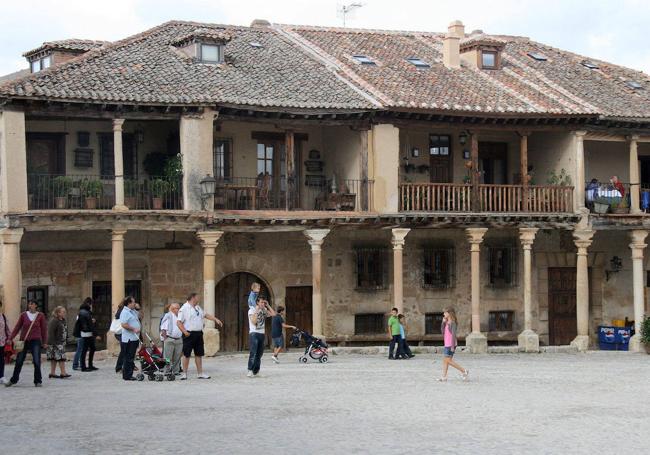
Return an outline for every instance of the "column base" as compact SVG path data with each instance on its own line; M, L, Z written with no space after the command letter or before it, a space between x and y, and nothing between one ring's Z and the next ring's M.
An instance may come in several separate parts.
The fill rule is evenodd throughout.
M125 205L115 205L112 209L112 210L117 211L123 211L121 212L129 211L129 208Z
M635 334L630 338L629 343L629 351L634 352L646 352L645 346L643 342L642 343L640 334Z
M220 349L220 334L218 329L214 328L204 328L203 332L204 344L205 356L211 357L216 355Z
M113 356L118 356L120 352L120 344L115 337L115 335L112 331L108 331L106 335L106 346L108 355Z
M528 353L539 353L539 335L532 330L525 330L518 335L518 346L520 351Z
M465 340L466 346L470 353L477 354L483 354L487 353L487 337L483 334L479 332L473 332L466 336Z
M578 335L570 344L571 346L576 347L579 352L585 352L589 349L590 340L589 336L585 335Z

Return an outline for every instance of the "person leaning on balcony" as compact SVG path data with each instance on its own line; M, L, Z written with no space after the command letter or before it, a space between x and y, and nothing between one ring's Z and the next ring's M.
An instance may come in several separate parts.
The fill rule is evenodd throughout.
M625 197L625 193L626 193L624 185L619 181L618 177L614 175L614 176L611 177L610 181L614 188L620 192L621 197Z
M47 324L45 316L38 309L37 302L30 300L28 303L28 309L20 315L19 319L10 336L9 341L13 340L20 332L20 339L25 342L23 350L17 356L12 378L4 385L8 387L16 384L19 380L22 367L28 352L32 354L34 369L34 383L36 387L41 387L42 383L41 366L41 352L42 348L47 348Z

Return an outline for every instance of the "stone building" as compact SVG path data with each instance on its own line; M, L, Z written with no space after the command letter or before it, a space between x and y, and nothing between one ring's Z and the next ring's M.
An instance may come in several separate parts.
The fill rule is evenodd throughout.
M32 72L5 77L0 86L0 155L1 293L9 320L14 322L28 299L36 299L45 311L66 305L71 324L84 296L93 296L99 325L108 330L112 313L125 294L134 294L143 304L146 328L156 331L164 303L184 300L189 291L202 290L204 307L225 321L222 332L208 326L209 352L241 350L246 344L245 298L251 283L258 280L273 303L286 306L288 319L336 344L366 344L385 340L385 315L394 305L407 316L410 339L426 344L440 342L439 323L443 307L453 305L459 313L461 337L474 352L486 351L488 343L518 343L526 351L537 351L540 345L576 344L582 350L594 343L598 324L626 318L639 324L647 310L645 244L650 181L650 78L643 73L553 48L523 37L466 33L460 21L451 24L446 34L275 25L259 20L246 27L172 21L114 43L74 40L47 43L25 54Z

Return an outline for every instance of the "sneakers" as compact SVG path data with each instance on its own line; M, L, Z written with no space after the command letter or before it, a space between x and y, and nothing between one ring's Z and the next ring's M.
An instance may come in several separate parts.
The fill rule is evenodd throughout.
M4 383L5 387L10 387L14 385L14 383L9 380Z
M436 380L439 382L447 382L447 377L445 376L441 377Z
M463 381L469 381L469 370L465 369L463 373L461 373L461 377Z
M180 377L180 380L187 380L187 375L186 373L182 373Z
M253 372L251 371L253 370L248 370L247 375L248 378L253 378L254 376Z
M197 376L199 380L200 379L208 379L212 378L208 375L204 373L202 374Z
M34 383L35 387L40 388L38 387L42 387L42 384L40 383L35 383L35 385Z
M278 356L273 355L272 358L273 362L277 364L279 364L280 363L277 357Z

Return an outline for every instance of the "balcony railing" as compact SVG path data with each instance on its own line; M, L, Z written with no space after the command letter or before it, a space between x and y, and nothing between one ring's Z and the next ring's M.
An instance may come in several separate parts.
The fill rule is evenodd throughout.
M86 175L72 175L28 174L28 210L46 210L79 209L91 210L100 209L112 209L115 204L115 180L113 176ZM165 178L141 178L137 179L125 179L124 183L125 191L125 203L130 209L143 210L169 209L174 210L182 209L182 185L180 180L176 181Z
M306 185L297 188L290 182L285 179L278 179L274 180L269 177L248 178L244 177L231 177L217 180L215 194L215 210L302 210L367 211L373 208L372 193L373 181L348 179L340 181L334 186L329 182Z
M573 187L563 186L531 186L525 187L521 185L491 185L483 184L478 186L478 203L473 205L473 187L469 184L437 183L410 183L400 185L400 211L462 212L478 211L483 212L497 212L568 213L573 211Z

